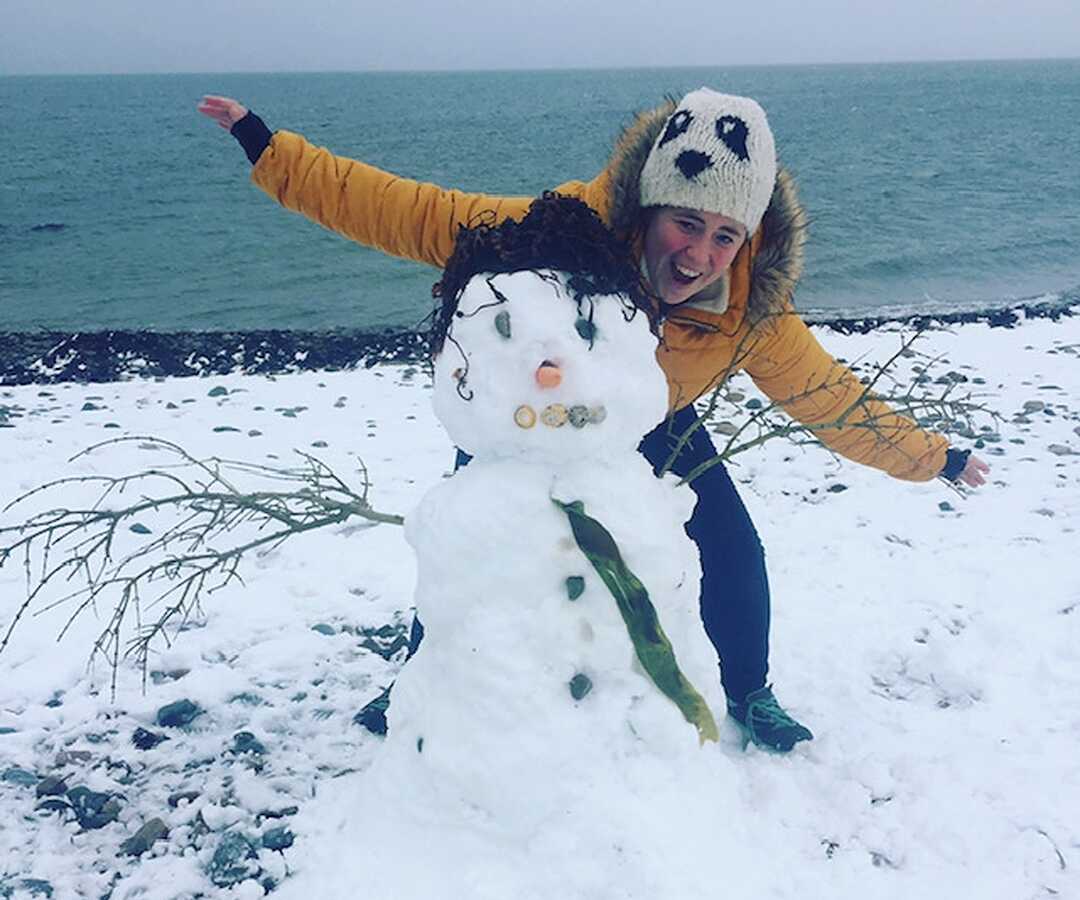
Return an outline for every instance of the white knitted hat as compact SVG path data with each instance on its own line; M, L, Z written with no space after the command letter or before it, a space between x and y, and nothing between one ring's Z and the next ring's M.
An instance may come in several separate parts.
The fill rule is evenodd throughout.
M742 222L751 234L757 229L770 201L775 184L777 168L774 139L764 111L758 103L750 98L723 94L703 87L684 96L651 150L640 174L640 201L642 206L676 206L721 214Z

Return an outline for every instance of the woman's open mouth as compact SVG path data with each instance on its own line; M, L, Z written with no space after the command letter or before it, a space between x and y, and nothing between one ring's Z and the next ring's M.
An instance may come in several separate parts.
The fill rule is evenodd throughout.
M701 273L695 270L684 267L672 261L670 265L671 275L674 282L680 285L690 285L700 277Z

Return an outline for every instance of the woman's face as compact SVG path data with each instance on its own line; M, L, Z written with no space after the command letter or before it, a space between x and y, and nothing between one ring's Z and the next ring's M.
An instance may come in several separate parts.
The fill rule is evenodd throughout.
M661 207L651 216L644 237L644 258L649 279L653 288L665 303L671 305L681 304L720 278L730 265L745 239L746 228L734 219L719 214L677 207Z

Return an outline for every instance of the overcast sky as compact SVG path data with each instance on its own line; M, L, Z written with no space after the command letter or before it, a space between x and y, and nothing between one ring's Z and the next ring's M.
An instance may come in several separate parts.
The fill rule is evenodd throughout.
M159 0L0 0L0 74L166 72L281 71L673 66L1007 58L1080 57L1080 0L778 0L413 0L241 0L166 2Z

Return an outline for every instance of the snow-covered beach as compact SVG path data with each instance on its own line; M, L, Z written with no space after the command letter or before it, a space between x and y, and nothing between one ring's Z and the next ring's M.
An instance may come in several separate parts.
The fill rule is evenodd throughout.
M738 458L731 468L768 550L773 597L772 675L779 694L817 736L786 757L745 748L735 726L724 722L716 784L700 783L702 806L715 794L715 816L702 820L703 845L724 846L724 857L772 858L775 865L716 870L717 895L840 898L968 895L981 898L1080 897L1080 763L1080 566L1075 562L1080 501L1080 318L1066 317L997 329L974 323L927 332L918 349L940 359L925 387L950 371L963 377L962 387L1003 417L981 439L992 483L963 497L939 482L905 484L813 449L776 440ZM241 568L246 583L214 593L190 627L152 660L145 690L135 667L122 668L113 701L108 667L85 662L109 608L86 614L56 643L69 612L59 608L22 621L0 659L0 795L6 805L0 896L155 898L258 896L288 876L292 892L319 897L319 873L290 848L292 836L340 843L340 853L356 856L365 836L321 831L320 807L346 783L355 788L382 744L352 719L391 680L402 660L416 567L399 528L357 523L302 536ZM349 478L362 458L371 475L375 508L405 514L450 468L453 449L431 412L427 376L416 366L384 365L357 371L23 386L0 389L0 487L3 502L45 481L81 472L121 474L156 464L155 451L126 443L68 462L89 444L125 435L150 435L178 442L194 455L289 464L295 448L315 455ZM882 361L897 351L902 330L884 326L864 336L820 332L821 341L839 358ZM84 828L66 809L79 786L115 800L103 826ZM26 591L19 559L0 569L0 628L5 629ZM184 699L202 711L184 727L158 724L159 710ZM123 843L156 818L169 830L142 855ZM131 743L137 727L168 738L145 751ZM640 897L612 871L610 897ZM0 522L11 525L37 507L7 511ZM387 866L410 865L411 848L404 848ZM424 803L402 784L400 803Z

